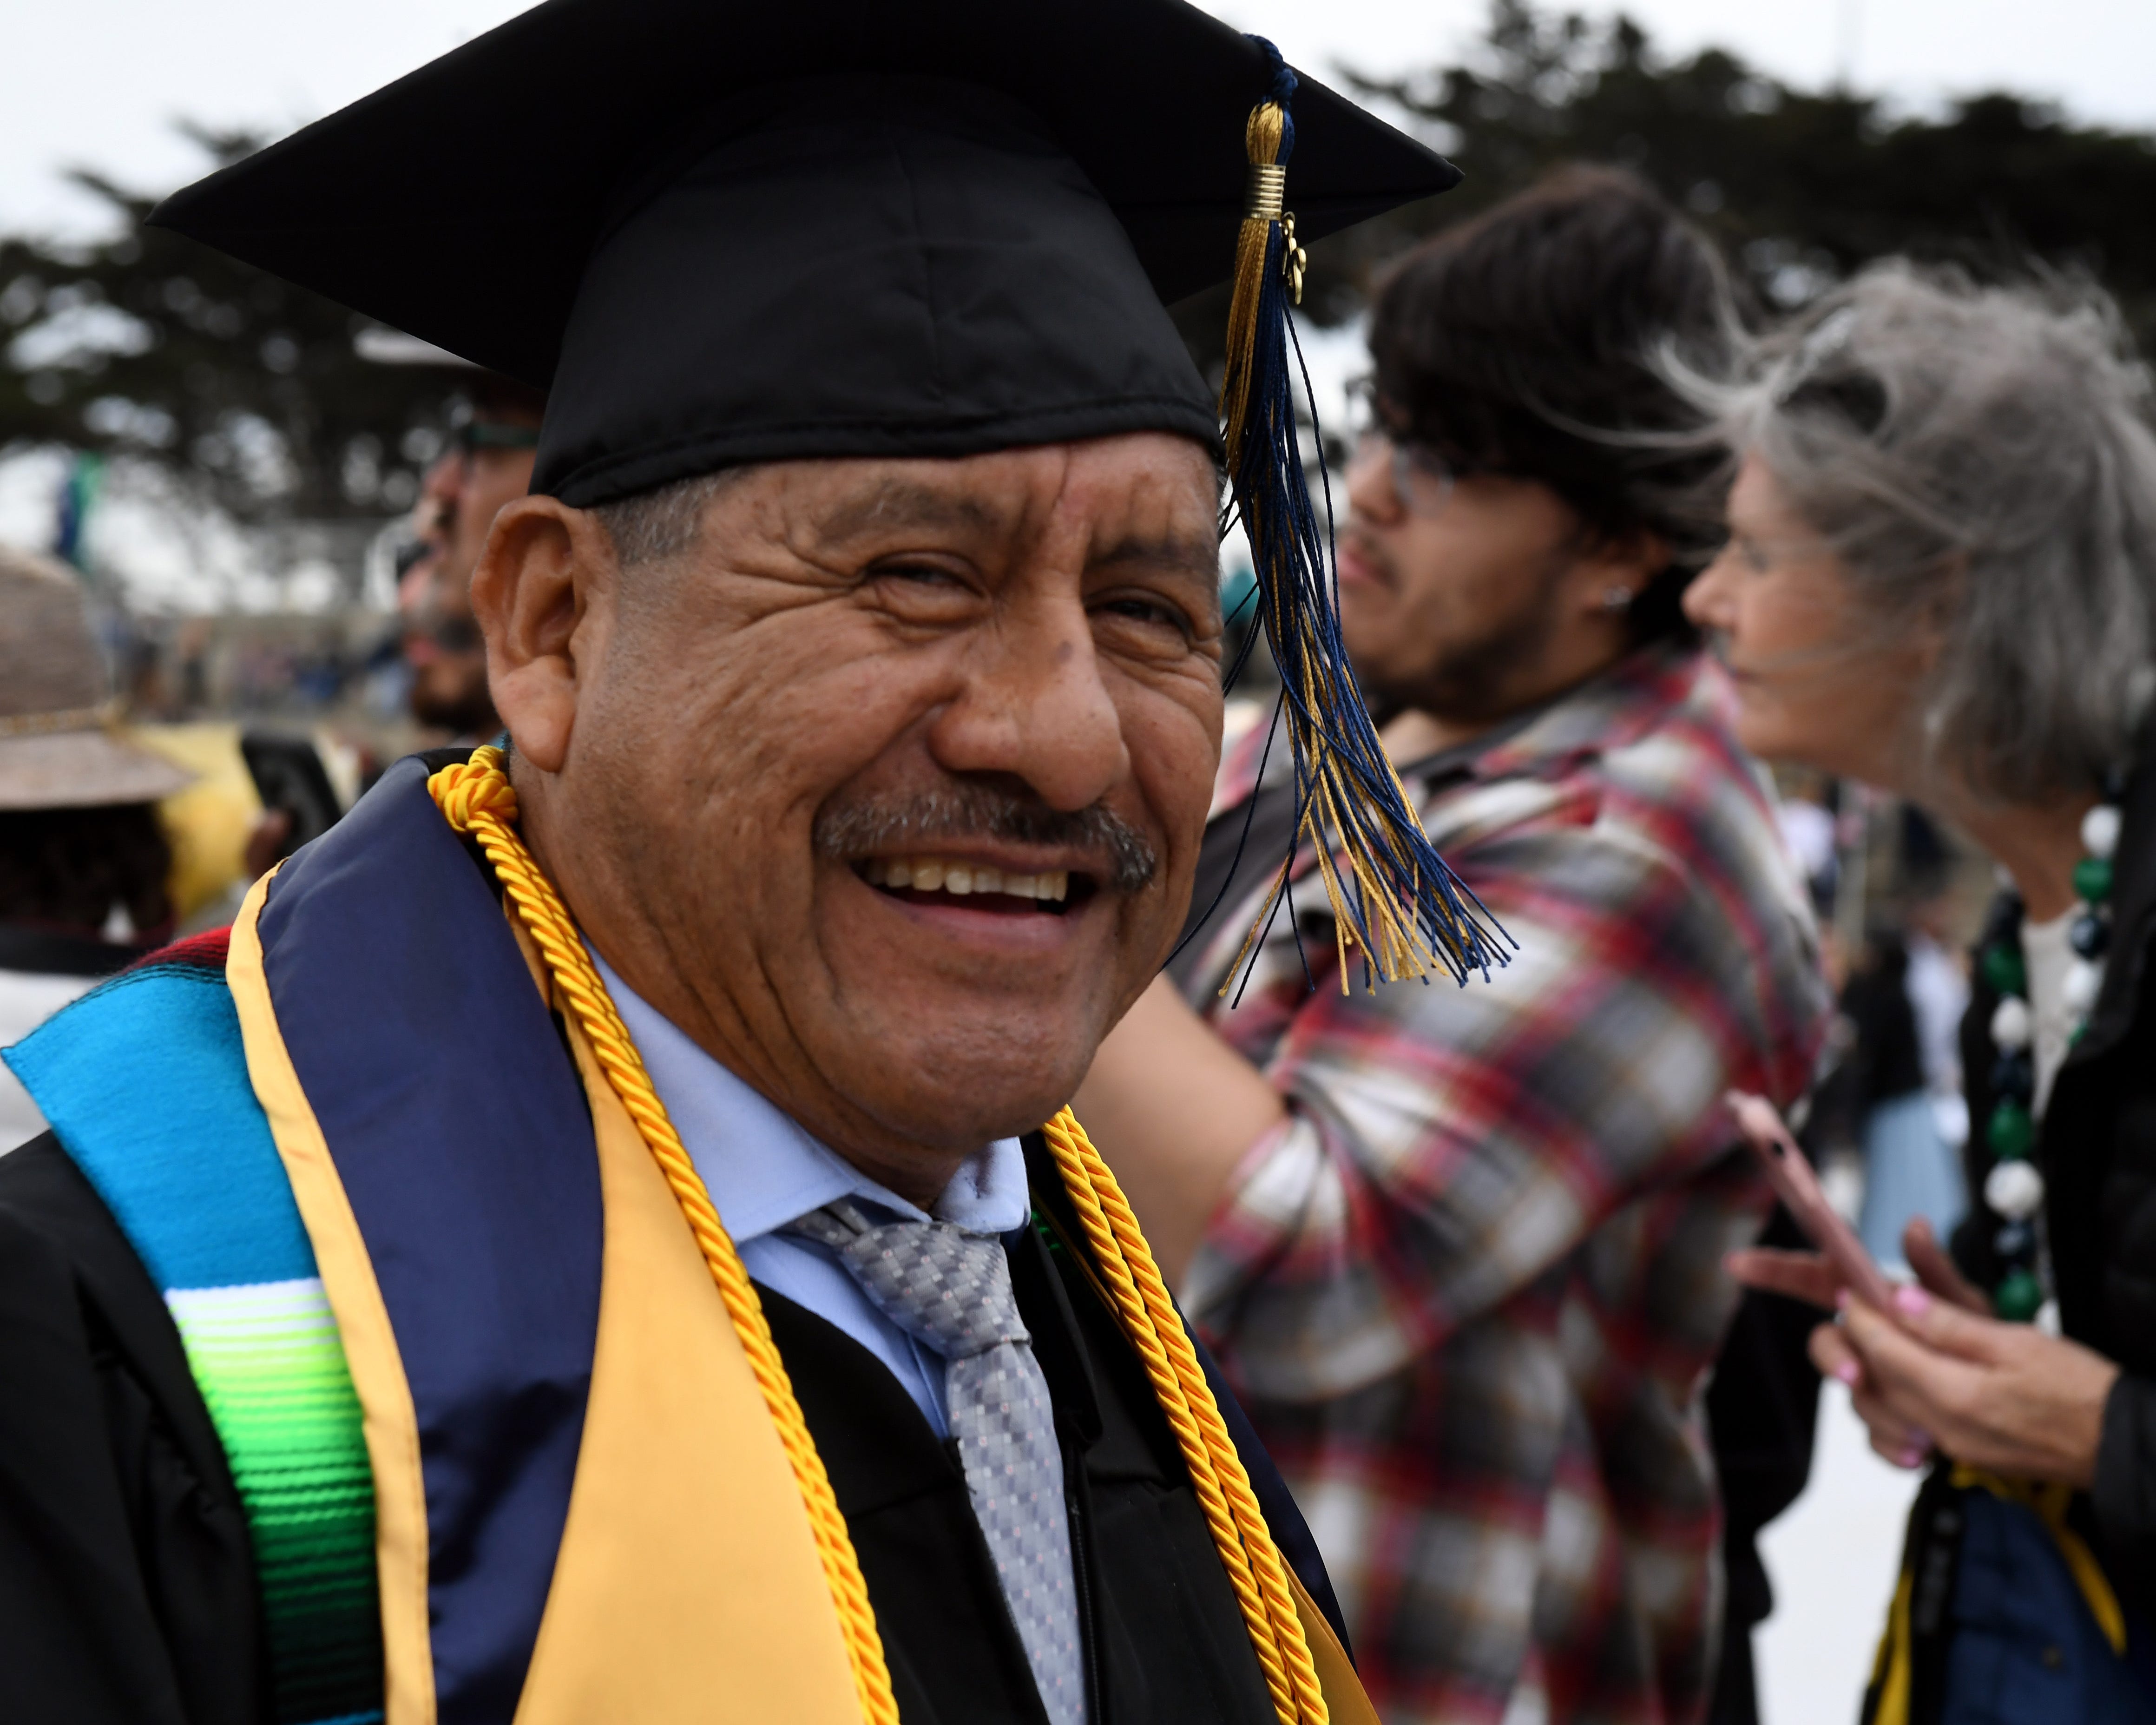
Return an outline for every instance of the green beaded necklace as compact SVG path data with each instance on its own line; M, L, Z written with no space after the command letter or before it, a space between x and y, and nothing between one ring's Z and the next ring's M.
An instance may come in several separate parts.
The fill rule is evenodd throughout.
M2000 998L1989 1025L1994 1055L1991 1086L1995 1100L1984 1128L1986 1145L1996 1160L1984 1186L1984 1203L2002 1220L1993 1245L2005 1271L1991 1296L1995 1312L2006 1322L2035 1321L2049 1300L2048 1255L2042 1227L2045 1179L2030 1158L2036 1144L2035 1028L2021 938L2022 916L2017 900L1979 956L1979 974ZM2092 808L2081 826L2084 855L2073 870L2072 885L2079 901L2069 926L2068 942L2076 956L2064 981L2065 1003L2074 1020L2068 1047L2082 1036L2099 995L2111 934L2110 902L2121 812L2113 799Z

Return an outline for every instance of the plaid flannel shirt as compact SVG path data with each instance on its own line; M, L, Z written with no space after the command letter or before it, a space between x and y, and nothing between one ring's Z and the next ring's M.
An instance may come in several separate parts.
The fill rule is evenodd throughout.
M1719 1260L1755 1235L1769 1200L1718 1106L1731 1085L1790 1103L1805 1090L1827 1009L1811 918L1759 780L1732 738L1724 677L1701 656L1661 647L1637 654L1431 783L1410 774L1407 787L1438 850L1520 943L1509 967L1458 988L1445 978L1342 993L1326 898L1303 855L1295 924L1282 914L1235 1009L1217 997L1255 909L1255 894L1208 923L1192 999L1286 1097L1291 1120L1246 1155L1192 1266L1184 1296L1310 1517L1348 1616L1363 1676L1388 1722L1692 1722L1705 1713L1719 1643L1720 1517L1703 1414L1703 1385L1738 1298ZM1216 811L1247 799L1261 733L1229 752Z

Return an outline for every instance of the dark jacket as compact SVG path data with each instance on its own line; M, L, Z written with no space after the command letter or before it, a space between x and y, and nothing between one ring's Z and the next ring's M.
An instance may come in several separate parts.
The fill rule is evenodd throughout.
M2156 737L2146 737L2123 800L2122 834L2114 858L2112 934L2102 994L2083 1034L2059 1070L2041 1125L2035 1157L2046 1183L2046 1220L2063 1332L2119 1364L2123 1372L2107 1404L2096 1481L2086 1507L2107 1569L2123 1598L2156 1620ZM1992 1110L1990 1019L1999 997L1983 980L1980 966L1961 1038L1972 1122L1968 1168L1972 1194L1980 1194L1991 1164L1981 1128ZM1979 1202L1954 1237L1955 1256L1980 1286L1995 1286L1999 1270L1990 1241L2001 1222Z
M249 1532L228 1467L163 1301L104 1204L50 1133L0 1160L0 1717L9 1725L269 1725L268 1666ZM1081 1238L1037 1138L1026 1147L1042 1224L1008 1238L1014 1291L1050 1384L1062 1445L1092 1718L1117 1725L1270 1721L1274 1712L1178 1450L1139 1365L1065 1243ZM955 1457L874 1356L819 1317L767 1292L770 1322L860 1558L906 1725L1046 1723ZM1215 1392L1281 1549L1337 1625L1339 1619L1306 1527L1224 1389Z

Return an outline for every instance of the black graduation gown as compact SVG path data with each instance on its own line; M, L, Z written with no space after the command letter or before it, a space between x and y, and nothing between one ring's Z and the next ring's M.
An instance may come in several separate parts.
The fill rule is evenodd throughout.
M162 1298L95 1192L49 1133L0 1160L0 1717L11 1725L270 1725L264 1639L245 1522L221 1450ZM1029 1230L1010 1250L1014 1289L1051 1390L1063 1450L1092 1718L1106 1725L1263 1724L1273 1716L1253 1654L1173 1440L1138 1364L1074 1258L1075 1222L1036 1138L1026 1150L1050 1234ZM878 1360L826 1321L766 1290L770 1321L860 1558L906 1725L1045 1724L1045 1717L967 1497L957 1460ZM1338 1621L1306 1530L1231 1401L1222 1404L1284 1553Z

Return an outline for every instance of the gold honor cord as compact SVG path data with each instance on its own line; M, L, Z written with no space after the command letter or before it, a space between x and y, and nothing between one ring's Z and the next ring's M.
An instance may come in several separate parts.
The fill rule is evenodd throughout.
M556 989L573 1010L608 1081L649 1148L690 1228L749 1363L800 1491L845 1644L864 1719L870 1725L898 1725L900 1718L873 1611L850 1535L748 1274L645 1070L644 1064L560 898L515 829L518 802L497 750L490 746L475 750L470 761L433 773L427 787L454 829L476 837L526 929L543 956Z
M561 899L516 831L518 802L491 745L432 775L427 787L454 829L476 838L612 1086L650 1150L692 1231L748 1360L801 1491L852 1666L857 1692L867 1725L898 1725L899 1717L871 1605L844 1522L747 1273ZM1140 1358L1181 1450L1240 1606L1281 1725L1325 1725L1329 1716L1279 1555L1199 1364L1136 1221L1114 1178L1068 1108L1042 1129L1131 1344Z
M1141 1360L1183 1457L1240 1606L1281 1725L1326 1725L1329 1714L1279 1554L1189 1338L1119 1184L1068 1106L1041 1128L1126 1334Z

